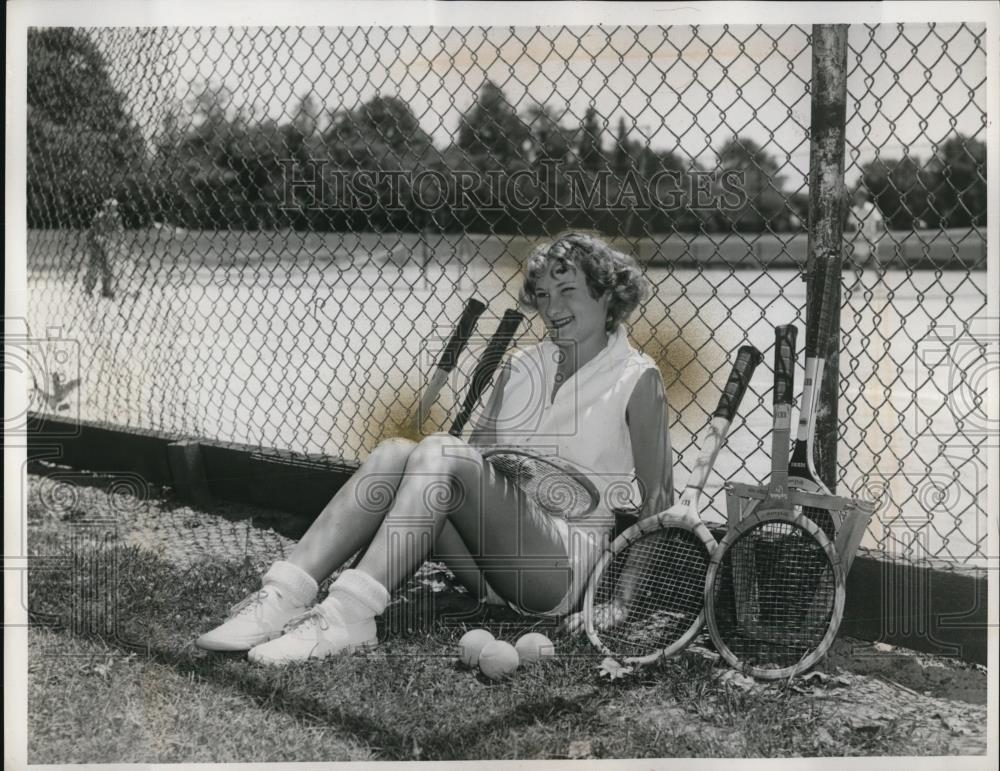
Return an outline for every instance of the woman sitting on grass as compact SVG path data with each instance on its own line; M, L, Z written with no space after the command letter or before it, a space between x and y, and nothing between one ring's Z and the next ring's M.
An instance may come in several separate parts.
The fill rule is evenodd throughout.
M385 611L391 592L430 558L443 561L480 600L504 602L524 614L565 617L577 609L592 565L614 527L611 497L638 482L642 494L642 517L669 507L673 498L667 407L661 375L653 361L630 347L622 323L648 294L649 285L633 261L592 236L572 233L540 249L528 261L520 297L523 306L539 311L547 327L547 339L513 355L501 372L485 411L468 442L442 433L415 442L395 438L380 443L350 480L340 489L286 559L273 564L262 578L262 588L234 606L227 621L196 640L202 649L249 652L250 661L274 663L325 657L377 645L375 617ZM515 485L479 453L493 445L529 447L540 454L555 454L590 471L603 500L589 516L573 521L551 516L531 503ZM323 602L313 605L319 584L361 549L366 549L356 568L341 571ZM578 613L569 619L568 628L580 629Z

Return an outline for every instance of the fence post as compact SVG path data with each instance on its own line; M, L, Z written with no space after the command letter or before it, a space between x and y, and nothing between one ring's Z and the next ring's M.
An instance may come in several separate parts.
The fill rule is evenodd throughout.
M809 281L818 260L828 260L828 269L839 277L842 270L844 183L847 59L847 25L814 25L812 31L812 57L808 239L806 278L808 282L806 325L816 324L820 288ZM818 343L828 354L817 405L816 428L817 472L831 491L835 492L838 473L837 465L839 381L840 311L828 339ZM836 281L835 307L839 309L841 298L841 282Z

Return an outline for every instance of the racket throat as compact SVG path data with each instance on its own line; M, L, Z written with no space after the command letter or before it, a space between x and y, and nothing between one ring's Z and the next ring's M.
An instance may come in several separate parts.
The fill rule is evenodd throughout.
M807 443L801 440L797 440L794 447L789 464L789 473L790 477L809 481L818 482L818 476L815 467L815 463L812 456L810 443Z
M702 487L696 487L688 486L682 493L679 503L680 508L687 512L692 512L697 516L698 508L698 504Z
M783 499L787 496L789 461L790 424L791 406L787 404L777 404L774 406L775 412L772 445L772 468L769 489L769 497Z
M804 382L800 412L796 435L797 442L810 442L815 434L816 413L820 388L825 368L825 361L819 357L806 359L805 365Z

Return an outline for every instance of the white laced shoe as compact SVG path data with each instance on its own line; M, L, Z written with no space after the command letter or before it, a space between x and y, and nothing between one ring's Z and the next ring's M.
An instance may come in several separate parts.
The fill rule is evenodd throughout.
M373 617L354 623L343 623L337 618L330 619L321 604L311 608L288 622L283 635L254 647L248 653L248 660L261 664L279 665L291 662L322 658L377 647L376 623Z
M214 651L243 651L281 635L283 628L288 621L303 613L305 608L275 584L266 584L263 588L233 606L227 619L224 623L199 637L195 642L198 647Z

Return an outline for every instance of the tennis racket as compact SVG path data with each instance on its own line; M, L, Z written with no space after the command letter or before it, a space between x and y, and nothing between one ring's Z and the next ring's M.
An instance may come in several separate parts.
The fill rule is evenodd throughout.
M718 652L731 666L758 678L771 680L791 677L809 669L826 654L837 635L843 614L845 595L845 575L832 542L810 518L780 510L757 509L727 534L712 556L704 586L705 613L709 634Z
M600 492L591 480L590 473L557 456L537 455L523 448L493 448L483 452L483 457L524 492L528 500L547 514L569 520L579 519L593 512L600 502Z
M623 532L601 556L591 576L584 599L582 614L587 635L596 648L606 654L630 664L646 664L681 651L699 632L704 621L703 608L704 581L716 541L700 518L699 505L702 492L754 370L761 360L761 353L751 346L743 346L739 351L726 386L710 422L707 436L679 502L655 516L643 519Z
M772 444L771 459L772 467L766 498L754 508L763 514L794 514L794 507L789 497L788 484L788 473L792 401L794 390L794 370L796 351L797 328L793 325L775 327ZM736 613L747 614L742 620L748 628L752 625L752 605L748 602L736 601ZM752 578L738 574L733 577L738 586L748 585ZM738 571L743 569L743 563L736 566Z
M460 436L466 424L482 395L492 382L496 371L500 365L504 355L525 316L515 309L508 309L504 314L494 334L488 343L483 355L474 370L469 388L462 406L451 427L449 433L454 436Z
M454 369L476 326L477 321L486 309L486 305L476 298L472 298L467 301L457 325L447 342L439 357L435 368L421 396L414 420L414 429L418 433L432 406L436 401L449 376Z
M836 635L843 609L844 577L834 547L818 525L796 512L788 487L789 446L797 328L789 324L775 329L775 341L772 446L772 468L766 497L726 535L712 557L704 585L706 621L713 643L728 663L762 679L778 679L806 670L826 652Z
M816 410L828 351L826 342L832 330L832 324L837 315L835 304L838 277L830 267L831 259L816 259L817 267L812 279L820 289L818 302L819 306L807 320L804 383L796 437L789 465L788 485L792 488L811 493L831 494L829 490L819 477L815 467L815 452L814 443ZM829 540L834 541L843 523L827 510L805 506L801 512L819 525Z

